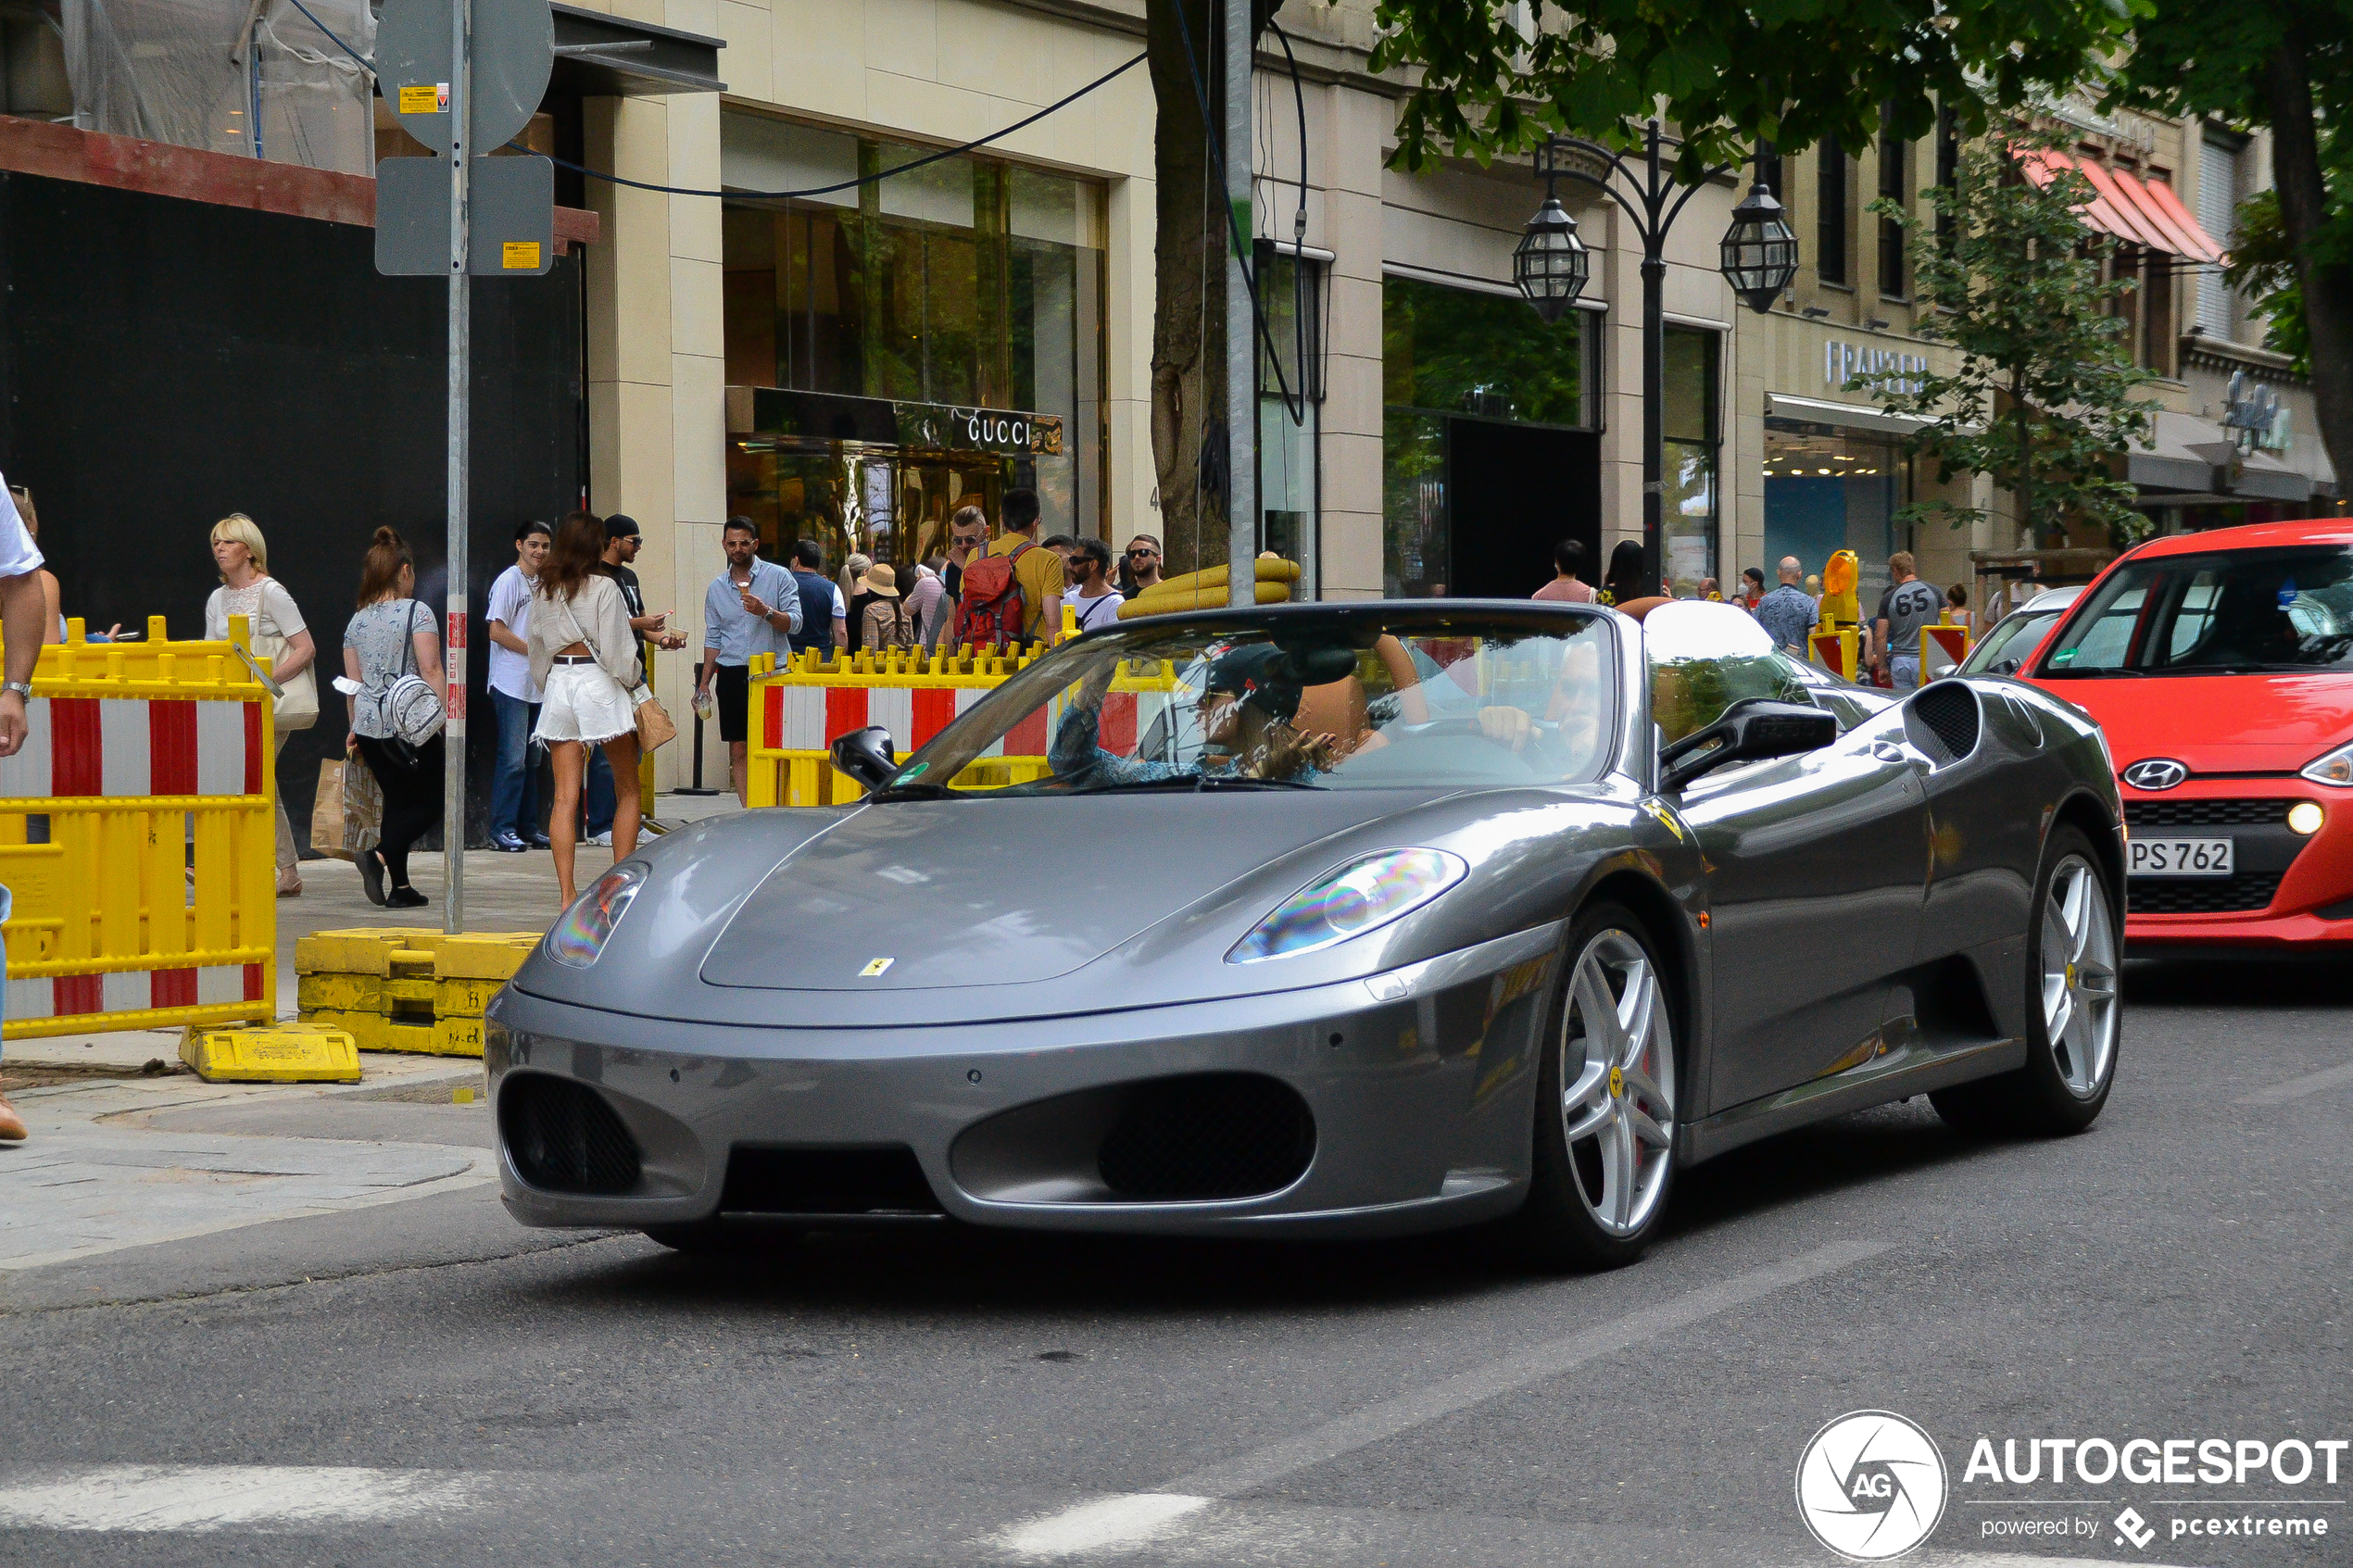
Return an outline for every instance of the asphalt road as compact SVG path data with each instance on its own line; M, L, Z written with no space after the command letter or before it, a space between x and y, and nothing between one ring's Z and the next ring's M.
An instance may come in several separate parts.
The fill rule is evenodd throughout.
M2095 1130L2057 1143L1969 1144L1944 1131L1922 1101L1772 1141L1686 1174L1663 1240L1637 1268L1585 1278L1529 1274L1478 1237L1378 1246L1206 1246L997 1238L812 1237L743 1263L673 1255L640 1238L520 1231L486 1187L127 1250L0 1277L0 1562L32 1563L1145 1563L1760 1565L1837 1562L1806 1534L1792 1488L1802 1449L1832 1418L1864 1408L1902 1413L1931 1435L1950 1473L1943 1521L1913 1562L2353 1563L2353 1449L2339 1449L2337 1484L2274 1478L2136 1484L1964 1477L1977 1439L2104 1438L2278 1443L2353 1438L2347 1209L2353 1185L2353 978L2207 967L2133 975L2119 1088ZM480 1110L373 1101L314 1132L459 1145L487 1138ZM2327 1520L2327 1537L2269 1535L2271 1519ZM2174 1524L2229 1515L2236 1533L2174 1537ZM2128 1542L2113 1521L2129 1505L2154 1533Z

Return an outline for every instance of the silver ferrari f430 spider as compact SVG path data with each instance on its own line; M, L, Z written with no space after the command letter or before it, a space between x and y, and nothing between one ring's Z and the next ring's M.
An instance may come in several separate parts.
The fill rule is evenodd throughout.
M508 1207L525 1224L635 1228L683 1248L799 1227L946 1224L1194 1235L1369 1236L1504 1221L1532 1259L1602 1266L1635 1257L1660 1221L1678 1169L1804 1123L1923 1093L1957 1127L2059 1134L2089 1125L2111 1089L2120 1032L2121 810L2103 738L2079 709L2009 680L1950 678L1893 699L1788 658L1743 610L1720 604L1655 603L1642 621L1599 607L1441 600L1271 607L1144 619L1076 639L1007 680L902 761L880 728L838 735L831 759L869 791L853 805L733 814L671 834L612 869L570 909L491 1007L485 1035Z

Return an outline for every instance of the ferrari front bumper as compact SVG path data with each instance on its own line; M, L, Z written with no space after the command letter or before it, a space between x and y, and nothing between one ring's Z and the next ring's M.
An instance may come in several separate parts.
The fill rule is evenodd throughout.
M1365 980L1234 999L945 1028L754 1028L661 1020L549 1001L509 986L488 1010L484 1051L500 1127L501 1176L506 1205L526 1225L648 1227L733 1215L822 1224L948 1218L983 1225L1151 1234L1382 1235L1441 1228L1508 1213L1527 1187L1538 1049L1555 1014L1560 926L1550 923ZM602 1166L547 1156L548 1127L615 1126L629 1148ZM1234 1196L1220 1173L1277 1172L1279 1185ZM909 1175L888 1192L861 1194L857 1182L898 1161ZM1255 1143L1301 1137L1294 1160ZM820 1173L798 1185L775 1172Z

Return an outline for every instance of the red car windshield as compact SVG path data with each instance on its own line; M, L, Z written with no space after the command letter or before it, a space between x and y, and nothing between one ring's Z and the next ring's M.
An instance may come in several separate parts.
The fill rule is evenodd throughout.
M2056 679L2127 675L2207 675L2353 670L2353 551L2335 544L2145 558L2125 563L2090 594L2041 662L2040 678Z

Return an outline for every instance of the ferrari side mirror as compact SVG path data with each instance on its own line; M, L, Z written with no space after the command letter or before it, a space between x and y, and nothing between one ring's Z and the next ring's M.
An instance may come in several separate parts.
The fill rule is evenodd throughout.
M897 768L891 734L886 727L871 726L843 734L832 744L831 759L834 766L871 790L887 779Z
M1832 743L1838 736L1837 720L1831 713L1806 705L1758 697L1737 701L1715 722L1674 743L1660 753L1662 792L1677 791L1711 771L1736 762L1764 759L1812 751Z

